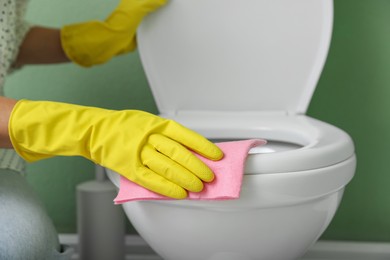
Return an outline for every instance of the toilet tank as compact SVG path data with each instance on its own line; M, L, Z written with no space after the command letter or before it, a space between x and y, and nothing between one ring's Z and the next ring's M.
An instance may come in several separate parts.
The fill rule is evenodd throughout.
M239 112L302 114L306 112L326 59L331 38L333 15L333 2L329 0L170 0L164 7L148 16L140 26L137 37L142 62L160 113L168 116L180 113Z

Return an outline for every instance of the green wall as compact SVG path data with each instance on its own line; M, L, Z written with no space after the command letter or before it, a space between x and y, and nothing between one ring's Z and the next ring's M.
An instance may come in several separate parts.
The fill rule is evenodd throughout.
M390 1L384 0L337 0L335 4L335 15L333 39L328 59L308 114L333 124L347 131L355 141L358 162L356 176L347 188L342 204L333 222L324 235L325 239L338 239L390 241L390 155L389 151L390 141L390 101Z
M355 141L358 160L358 166L355 178L347 187L343 201L332 223L323 236L324 239L390 241L390 190L389 186L390 180L390 122L388 114L390 110L390 6L389 0L335 0L335 22L332 43L328 59L308 113L312 116L335 125L347 131ZM117 109L130 108L156 112L156 107L148 87L137 52L116 59L105 65L90 69L83 69L71 64L50 66L37 66L25 68L11 76L6 86L7 95L18 98L45 99ZM76 232L75 187L78 183L93 178L93 164L81 158L52 158L28 166L28 179L43 199L60 233ZM83 1L73 0L64 1L54 0L33 0L27 17L34 23L55 26L60 26L67 23L81 21L92 18L103 18L115 5L114 1L100 0Z

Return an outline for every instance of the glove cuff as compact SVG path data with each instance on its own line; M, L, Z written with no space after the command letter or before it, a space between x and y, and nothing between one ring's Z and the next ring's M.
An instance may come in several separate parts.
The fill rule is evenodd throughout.
M25 160L29 162L39 161L38 160L52 157L52 155L36 152L33 153L24 145L29 142L30 137L24 133L31 131L32 132L38 131L40 121L32 125L24 125L24 118L29 116L23 112L24 110L23 106L31 101L23 100L19 100L15 105L10 115L9 123L8 128L10 139L14 149L19 155L21 157Z

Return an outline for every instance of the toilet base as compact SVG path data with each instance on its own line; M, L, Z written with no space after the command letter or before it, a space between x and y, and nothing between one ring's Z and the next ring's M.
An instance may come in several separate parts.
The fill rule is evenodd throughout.
M160 256L166 260L285 260L297 259L302 256L313 243L315 243L329 224L337 209L343 194L343 188L341 190L301 204L269 208L235 209L234 205L238 201L231 201L231 205L225 208L211 208L191 207L198 202L192 201L186 206L176 207L174 202L152 201L144 201L125 203L123 207L130 220L139 233Z

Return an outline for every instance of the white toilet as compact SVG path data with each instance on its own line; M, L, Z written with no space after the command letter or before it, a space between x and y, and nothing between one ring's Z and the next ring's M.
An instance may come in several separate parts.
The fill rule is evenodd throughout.
M215 141L260 138L268 140L268 145L251 150L247 160L240 199L227 201L142 201L125 203L123 207L132 224L140 234L160 256L167 260L272 260L297 259L318 239L332 219L339 205L345 187L354 175L356 162L352 140L345 132L331 125L309 117L305 114L326 59L332 32L333 4L330 0L170 0L166 7L149 16L140 27L138 41L141 58L160 112L163 117L171 118ZM109 178L119 187L119 175L108 170Z

